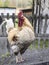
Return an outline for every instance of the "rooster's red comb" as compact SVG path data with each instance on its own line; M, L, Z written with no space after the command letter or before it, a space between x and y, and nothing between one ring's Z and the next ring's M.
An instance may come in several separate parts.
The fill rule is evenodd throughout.
M23 17L23 12L21 11L19 11L18 16L18 18Z

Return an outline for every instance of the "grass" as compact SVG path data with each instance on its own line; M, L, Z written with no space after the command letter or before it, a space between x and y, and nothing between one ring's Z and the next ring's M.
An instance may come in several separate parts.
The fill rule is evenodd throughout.
M40 40L40 48L43 48L43 40Z
M9 52L5 53L7 54L1 55L2 58L7 57L11 56L10 55L10 53Z
M44 48L42 47L48 48L48 40L45 41L41 39L40 42L39 46L41 47L39 48ZM38 40L36 40L34 44L32 43L29 48L31 49L35 48L38 49ZM33 48L33 46L34 46L34 47Z
M45 45L47 49L48 46L48 40L46 40Z

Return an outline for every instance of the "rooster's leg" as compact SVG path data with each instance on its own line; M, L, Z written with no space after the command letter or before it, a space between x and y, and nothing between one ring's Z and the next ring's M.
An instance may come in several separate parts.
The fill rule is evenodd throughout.
M19 57L20 55L19 60L21 62L25 61L24 60L21 54L19 52Z
M19 59L17 55L16 57L16 63L20 62L19 61Z
M16 56L16 63L23 62L25 60L23 59L21 54L18 55L20 56Z

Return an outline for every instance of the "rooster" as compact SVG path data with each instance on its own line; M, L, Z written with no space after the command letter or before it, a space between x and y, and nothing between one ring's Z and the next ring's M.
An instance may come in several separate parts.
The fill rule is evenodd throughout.
M33 42L35 38L34 30L28 19L24 16L22 11L18 10L18 12L16 12L18 17L18 27L17 28L13 28L13 29L9 31L8 36L8 40L12 50L16 56L16 63L24 61L24 58L23 60L22 55L30 45L32 41ZM20 56L19 57L19 55L20 55Z

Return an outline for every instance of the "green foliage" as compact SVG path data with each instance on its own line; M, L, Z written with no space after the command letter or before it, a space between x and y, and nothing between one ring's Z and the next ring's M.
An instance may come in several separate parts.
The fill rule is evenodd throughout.
M19 27L18 26L18 19L16 17L15 21L14 25L15 23L15 28Z
M45 45L46 49L47 48L49 44L47 43L49 42L46 38Z
M29 47L30 51L31 50L33 49L33 45L32 43Z
M35 40L35 48L39 49L38 48L38 40Z
M1 58L8 57L10 56L10 53L8 52L0 57L3 57Z
M43 48L43 43L44 43L42 39L40 41L40 47Z
M4 7L8 7L9 3L9 0L5 0L4 5Z
M31 6L32 8L32 1L34 0L29 0L28 2L28 6Z
M0 7L3 7L3 4L2 0L0 0Z
M48 45L49 45L48 43L48 40L45 40L45 43L43 39L40 40L40 47L42 49L44 44L45 45L45 48L48 48ZM38 40L35 40L35 42L33 46L33 43L30 45L30 47L28 48L32 49L35 48L38 49ZM33 47L34 46L34 47Z

